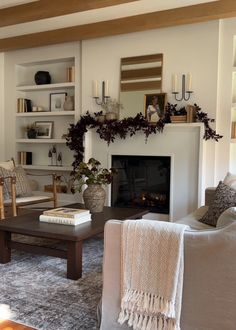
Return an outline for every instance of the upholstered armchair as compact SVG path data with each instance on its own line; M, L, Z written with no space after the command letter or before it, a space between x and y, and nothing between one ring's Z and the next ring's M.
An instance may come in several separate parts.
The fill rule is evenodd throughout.
M37 195L31 188L30 181L27 174L21 166L16 166L12 160L7 162L1 162L0 165L0 219L5 219L5 210L10 207L12 210L12 215L16 216L19 208L40 203L52 202L52 207L57 208L57 182L59 181L60 177L55 174L37 174L37 176L50 176L52 180L52 192L50 196L40 195L37 191ZM35 175L34 173L29 175Z
M224 329L231 330L235 329L236 319L235 307L236 303L236 264L233 257L236 253L236 207L229 208L218 218L217 227L209 226L199 221L206 213L209 209L207 205L201 207L194 212L177 222L187 224L192 227L185 230L184 237L184 269L183 290L182 307L180 325L182 330L220 330ZM98 309L98 313L100 324L100 330L127 330L132 329L126 324L121 325L117 322L121 306L121 255L122 233L123 221L111 220L106 223L104 237L103 283L103 290L101 304ZM206 189L206 203L211 206L215 193L215 188Z

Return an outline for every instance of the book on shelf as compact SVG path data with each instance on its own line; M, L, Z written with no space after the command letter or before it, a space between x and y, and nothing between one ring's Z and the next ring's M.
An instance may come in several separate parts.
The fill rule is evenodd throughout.
M61 207L59 208L53 209L44 211L43 214L45 215L59 217L75 219L80 219L84 217L85 216L90 215L90 211L86 209L79 209L71 208Z
M232 122L231 125L231 138L234 139L236 138L236 122Z
M17 101L17 113L33 112L32 111L32 101L29 99L22 98L18 98Z
M195 122L196 120L196 107L192 105L188 105L186 106L187 118L187 122L190 123Z
M67 81L70 82L74 82L75 80L75 68L73 65L72 67L68 67L67 70Z
M83 224L91 221L91 214L88 214L80 218L71 218L59 216L53 216L42 214L39 217L39 221L42 222L52 223L66 225L70 225L75 226Z
M32 165L32 152L20 151L18 153L18 164L23 165Z

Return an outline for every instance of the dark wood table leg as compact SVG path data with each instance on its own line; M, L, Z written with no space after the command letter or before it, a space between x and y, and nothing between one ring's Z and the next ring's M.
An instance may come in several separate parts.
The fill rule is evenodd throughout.
M67 261L67 278L75 280L79 279L82 275L82 241L77 241L79 242L68 242Z
M11 251L10 244L7 243L10 242L11 238L11 233L9 232L4 231L0 231L0 263L4 264L10 262L11 260Z

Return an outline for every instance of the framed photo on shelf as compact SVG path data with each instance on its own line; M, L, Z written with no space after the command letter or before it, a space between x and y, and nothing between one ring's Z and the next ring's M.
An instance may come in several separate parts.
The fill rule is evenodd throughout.
M37 128L37 133L36 138L39 139L51 139L52 137L53 126L53 122L51 121L37 121L36 120L35 125Z
M144 113L147 120L151 123L155 123L159 121L164 116L166 103L166 93L156 93L154 94L145 94L144 99Z
M63 107L67 94L66 92L61 92L59 93L51 93L50 96L50 111L60 111L64 110Z

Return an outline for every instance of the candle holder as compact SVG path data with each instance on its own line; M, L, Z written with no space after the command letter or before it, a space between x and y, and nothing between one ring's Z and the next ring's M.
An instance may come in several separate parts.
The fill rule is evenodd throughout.
M105 84L105 81L102 81L102 94L100 99L98 95L97 97L97 81L95 81L94 84L94 94L93 98L94 98L97 105L103 105L107 103L107 100L111 97L109 96L108 95L108 80Z
M172 92L172 95L173 93L176 101L181 101L183 100L188 101L190 99L191 95L194 92L190 90L186 90L186 78L184 73L182 76L182 94L180 98L177 98L177 94L178 96L179 92L175 91ZM190 86L190 83L189 84Z

